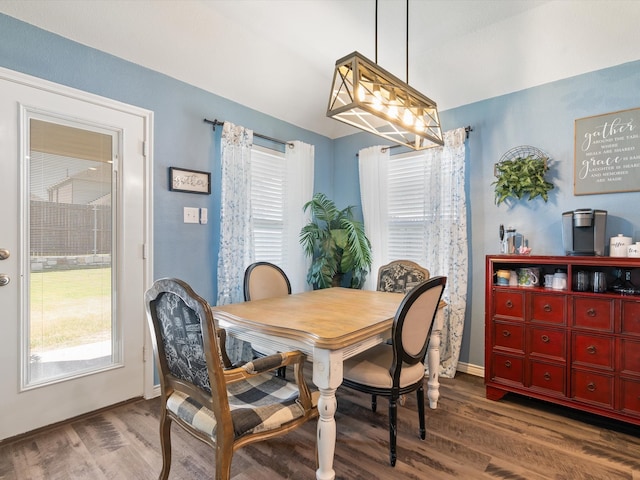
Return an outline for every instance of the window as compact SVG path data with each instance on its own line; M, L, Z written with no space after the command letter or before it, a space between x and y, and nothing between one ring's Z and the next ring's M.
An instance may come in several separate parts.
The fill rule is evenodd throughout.
M288 245L286 232L288 228L286 212L287 208L287 177L285 157L283 153L254 146L252 147L251 164L251 205L254 237L255 261L265 261L273 263L279 266L286 272L288 271Z

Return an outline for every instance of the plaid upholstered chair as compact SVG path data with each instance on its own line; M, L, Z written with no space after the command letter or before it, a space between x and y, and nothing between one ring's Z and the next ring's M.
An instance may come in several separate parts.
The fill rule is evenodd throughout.
M397 421L397 404L400 397L416 390L421 440L426 438L424 398L424 379L425 375L424 362L434 320L446 281L446 277L438 276L417 285L406 294L396 313L392 328L392 342L380 344L344 361L343 385L368 394L389 397L389 435L390 465L395 466L397 456L396 449ZM371 408L376 411L373 403Z
M175 423L200 440L212 446L216 453L216 480L229 480L234 451L248 444L283 434L301 425L308 420L317 416L317 396L312 397L303 377L304 355L300 352L289 352L261 358L238 368L230 368L224 350L224 331L217 329L209 305L185 283L176 279L163 279L155 282L145 295L147 314L160 376L161 398L160 435L163 463L159 479L168 479L171 462L171 424ZM288 382L267 372L286 365L294 365L295 382Z
M291 294L291 287L289 279L283 270L278 266L268 262L256 262L247 267L244 274L244 297L245 301L249 301L275 297L284 296ZM267 355L269 353L254 349L253 347L253 353L257 358ZM283 367L277 370L277 375L284 378L286 377L286 368Z
M377 291L382 291L407 294L406 293L418 284L430 278L430 274L429 270L409 260L396 260L380 267L378 271Z

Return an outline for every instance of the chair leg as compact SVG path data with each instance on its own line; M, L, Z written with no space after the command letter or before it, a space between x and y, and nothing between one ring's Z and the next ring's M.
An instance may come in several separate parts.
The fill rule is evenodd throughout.
M391 396L389 402L389 432L390 436L389 440L390 458L390 466L395 467L397 455L396 451L397 429L397 398Z
M223 446L217 445L216 450L216 473L215 480L230 480L231 476L231 468L233 452L233 445L225 445Z
M161 413L160 424L160 438L163 463L161 472L159 476L159 480L168 480L171 464L172 453L171 446L171 420L168 416L165 408L163 408Z
M282 378L282 379L286 379L286 367L279 367L276 372L276 376Z
M372 412L374 412L375 413L377 409L377 396L374 394L372 394L371 402L371 406Z
M423 440L426 438L425 415L425 408L424 389L421 385L416 392L417 396L418 413L419 417L420 438Z

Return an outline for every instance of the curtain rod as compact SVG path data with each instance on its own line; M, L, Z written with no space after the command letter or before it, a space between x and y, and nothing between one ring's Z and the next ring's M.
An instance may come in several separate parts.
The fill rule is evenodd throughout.
M294 148L294 144L292 142L284 141L275 138L260 134L256 132L253 132L253 135L260 138L283 145L289 146L290 148ZM212 120L208 120L205 117L204 122L211 124L214 131L216 126L220 126L224 125L224 121L220 121L216 119Z
M401 147L404 145L397 145L385 146L381 147L381 150L383 153L390 149ZM466 138L467 140L469 137L469 133L473 130L471 126L467 126L466 128L465 126ZM355 155L358 156L358 154Z

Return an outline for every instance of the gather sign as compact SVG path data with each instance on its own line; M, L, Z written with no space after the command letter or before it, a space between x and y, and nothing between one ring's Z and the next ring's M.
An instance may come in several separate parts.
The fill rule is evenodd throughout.
M574 194L579 195L635 191L640 190L640 108L632 109L583 118L575 120Z

